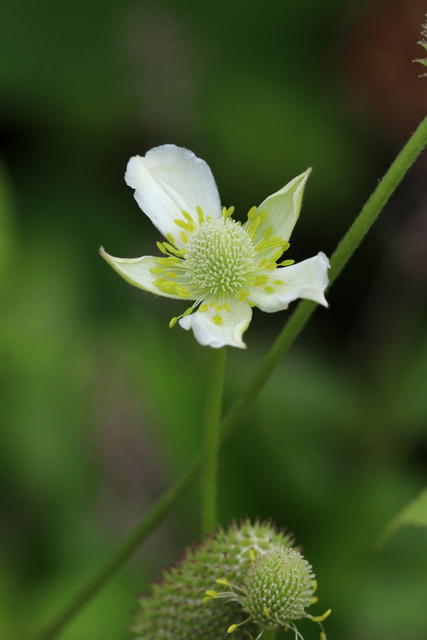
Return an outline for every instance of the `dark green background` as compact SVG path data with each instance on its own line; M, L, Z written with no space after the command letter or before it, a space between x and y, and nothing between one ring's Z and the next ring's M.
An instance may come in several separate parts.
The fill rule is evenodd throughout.
M153 253L158 233L138 208L122 178L128 157L168 141L191 148L211 165L225 205L235 205L237 218L310 165L314 168L288 256L300 260L333 249L401 145L427 111L427 81L416 78L420 71L410 61L424 52L416 45L425 11L423 2L323 0L174 1L12 0L0 10L0 136L2 143L0 216L0 638L29 640L95 572L198 449L209 352L178 327L168 330L169 319L181 312L176 302L159 299L126 285L96 254L101 243L114 255L130 257ZM269 518L293 531L318 575L320 601L312 613L334 610L326 624L329 640L426 640L427 554L423 529L398 532L378 554L372 548L386 522L427 484L426 163L418 162L343 275L328 294L330 310L320 309L223 451L220 470L220 514L223 525L234 517ZM186 545L198 536L198 495L196 487L130 562L63 633L64 640L126 640L137 593ZM245 351L229 349L225 399L226 407L243 387L288 316L286 312L268 315L255 310ZM318 628L302 623L305 640L318 639Z

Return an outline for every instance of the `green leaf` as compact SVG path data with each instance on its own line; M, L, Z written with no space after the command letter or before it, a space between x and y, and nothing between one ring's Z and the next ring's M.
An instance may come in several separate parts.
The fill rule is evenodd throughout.
M413 500L391 520L382 533L378 541L378 546L381 547L390 536L395 533L398 529L409 526L423 526L427 527L427 487Z

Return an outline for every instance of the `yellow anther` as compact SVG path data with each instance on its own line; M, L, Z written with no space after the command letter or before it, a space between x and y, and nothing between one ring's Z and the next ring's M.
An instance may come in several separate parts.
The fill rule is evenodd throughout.
M165 276L169 278L174 278L178 277L176 273L174 272L167 272L166 271Z
M274 281L274 284L277 286L283 284L283 281L277 280L278 281Z
M215 308L216 311L218 312L222 311L222 307L221 305L217 305Z
M278 259L282 256L283 252L281 249L278 251L269 258L269 262L271 262L276 263Z
M218 584L224 585L230 587L232 587L231 583L225 578L220 578L215 580L215 582Z
M162 253L166 254L168 253L166 249L163 244L158 241L156 243L158 248Z
M316 579L314 579L313 582L313 587L314 591L316 591L318 587L318 584Z
M205 593L208 596L212 598L216 598L218 596L218 592L214 590L206 590Z
M178 258L172 257L168 257L166 258L156 258L157 263L158 263L165 266L172 266L178 264L180 264L180 260Z
M249 211L247 215L247 218L250 219L254 216L257 210L257 207L255 206L253 206Z
M246 302L246 297L247 299L248 292L245 291L245 289L243 289L239 292L238 297L238 299L243 302Z
M208 214L206 219L208 223L210 223L212 219L213 218L209 215Z
M175 284L174 285L175 289L176 287L177 295L179 295L181 297L185 298L189 297L190 294L189 293L185 288L179 285Z
M220 325L223 323L223 318L219 315L217 315L213 317L212 320L215 324Z
M260 268L265 267L263 266L267 263L267 259L264 259L260 262L259 267Z
M247 301L249 305L249 306L254 307L255 305L256 304L252 301Z
M216 301L212 301L209 305L209 307L214 307L216 305Z
M255 287L261 286L267 283L269 279L268 275L262 274L256 277L253 284L254 284Z
M282 262L281 261L280 266L289 266L294 264L295 262L295 260L286 260Z
M250 235L255 235L256 230L257 230L261 223L261 216L260 214L256 214L253 219L248 231L249 236Z
M185 231L181 231L180 233L180 237L182 241L182 242L186 244L188 241L188 239L185 233L183 232Z
M227 216L228 211L226 207L224 206L223 205L222 212L222 217L226 218Z
M230 307L228 303L224 303L224 305L223 305L226 312L231 312L231 311Z
M164 253L171 253L176 256L178 257L182 257L186 252L184 249L178 250L171 245L165 242L164 244L163 242L163 246L165 249Z
M208 309L210 307L206 304L202 304L199 309L200 312L206 312Z
M158 274L163 273L164 269L159 267L155 267L155 268L150 269L150 272L154 274Z
M189 308L181 315L186 316L187 316L191 314L193 312L194 308L195 307L191 307Z
M237 629L239 625L235 624L231 624L227 630L228 635L229 634L232 633Z
M232 206L228 208L227 213L227 217L231 217L233 214L235 210L235 208L236 207Z
M327 640L326 634L323 630L320 634L320 640Z
M265 266L265 268L269 270L273 270L277 268L277 264L274 262L268 262Z
M176 225L182 229L189 230L189 223L179 219L175 219L174 221Z
M260 224L264 223L267 218L269 212L265 211L260 214Z
M198 220L200 226L204 221L204 213L201 207L199 206L197 206L196 209L198 216Z
M330 614L331 613L331 609L328 609L324 614L320 616L312 617L312 620L315 622L321 622L325 620Z
M168 233L166 236L167 240L173 245L175 244L175 242L174 238L172 234Z
M202 603L205 604L211 600L211 598L207 596L202 599Z
M265 604L263 608L263 613L266 618L270 618L270 611L266 606Z
M290 243L288 242L284 242L284 244L282 246L283 251L287 251L289 249L290 245Z
M187 211L183 210L182 209L182 213L183 215L189 223L193 223L193 219L192 217Z
M255 561L255 553L253 548L249 549L249 556L251 564L253 564Z
M319 598L317 596L313 596L311 599L311 604L313 604L317 602L318 602Z
M267 242L264 240L258 244L256 248L256 252L259 253L263 251L266 247L267 246Z
M177 317L173 317L170 321L169 324L169 328L172 328L177 323L178 319Z
M264 290L268 293L274 293L274 288L270 286L266 286L265 288L264 286Z
M264 231L263 236L263 237L267 239L271 234L273 232L273 228L270 226Z

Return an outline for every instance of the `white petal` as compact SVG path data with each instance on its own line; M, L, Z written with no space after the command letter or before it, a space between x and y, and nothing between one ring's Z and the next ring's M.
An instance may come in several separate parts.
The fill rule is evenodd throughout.
M248 287L249 293L249 299L253 301L257 307L266 312L273 312L286 309L291 302L298 298L310 299L325 306L329 306L323 294L329 282L327 274L329 266L329 261L325 254L321 252L318 255L294 265L277 269L272 271L262 271L258 273L268 275L273 283L281 280L284 284L276 285L272 284L275 293L267 293L263 286L257 287Z
M218 190L211 171L206 162L200 159L187 149L168 144L151 149L144 157L134 156L129 160L125 175L125 180L128 185L135 189L134 197L141 208L163 235L172 234L176 241L177 246L182 247L183 243L180 238L180 229L174 222L175 218L185 221L181 210L187 211L197 223L196 207L202 207L205 216L209 215L213 218L219 218L222 212Z
M211 307L205 312L198 311L188 316L185 316L179 320L180 326L187 330L192 329L196 339L202 346L209 346L213 348L220 348L227 345L242 348L246 348L245 344L242 340L242 335L247 328L251 320L252 314L252 310L249 305L238 300L233 300L228 302L230 309L230 313L224 310L220 313L223 320L221 325L215 324L212 319L217 313L216 309Z
M262 240L267 229L272 229L269 237L276 236L285 241L288 241L299 216L305 185L308 178L311 172L311 168L291 181L279 191L271 195L258 206L257 212L261 214L267 211L267 219L258 227L254 242L255 246ZM244 227L248 232L250 228L251 220L247 220ZM277 249L273 249L272 253L276 253Z
M181 300L192 299L189 297L171 294L160 290L154 283L162 275L158 273L154 274L150 270L154 268L159 268L159 264L156 257L146 256L140 258L130 259L117 258L110 255L101 247L100 250L100 255L109 263L111 267L129 283L137 287L155 294L166 297Z

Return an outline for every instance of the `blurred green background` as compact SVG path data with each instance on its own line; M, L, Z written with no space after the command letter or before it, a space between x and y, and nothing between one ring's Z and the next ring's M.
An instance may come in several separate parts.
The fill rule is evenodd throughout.
M0 430L0 638L30 640L95 572L197 451L209 352L178 327L169 331L168 320L179 312L175 303L146 294L125 284L96 254L100 243L114 255L133 257L153 253L158 234L138 208L122 178L129 157L170 141L192 149L212 166L225 206L236 205L237 218L310 165L314 167L289 254L298 261L322 250L330 254L397 151L427 112L427 80L416 78L423 68L410 62L424 53L418 44L426 4L421 0L216 0L198 1L92 0L9 0L0 11ZM220 473L221 523L247 516L272 519L294 533L318 575L320 602L315 613L333 608L327 627L329 640L426 640L425 606L427 599L425 530L409 529L397 533L379 553L373 549L377 536L394 514L427 485L427 258L427 164L421 157L359 251L329 294L330 309L318 311L222 453ZM62 634L64 640L126 640L135 599L184 546L198 537L198 493L195 487L158 531ZM288 316L287 312L269 315L257 311L246 335L247 351L229 350L225 406L240 392ZM301 624L305 640L318 639L317 627Z

